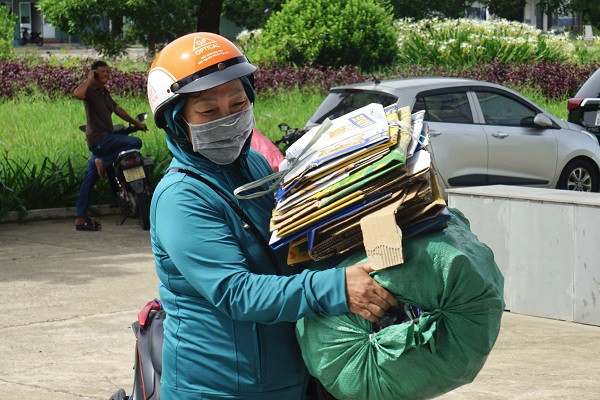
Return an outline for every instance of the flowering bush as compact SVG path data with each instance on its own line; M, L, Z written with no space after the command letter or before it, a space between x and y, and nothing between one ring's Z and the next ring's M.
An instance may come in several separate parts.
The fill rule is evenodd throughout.
M466 19L446 20L434 18L412 22L409 18L394 22L399 34L398 42L400 48L399 59L403 64L427 64L457 66L474 66L492 62L517 63L549 61L554 62L567 62L571 44L567 35L548 35L526 24L504 20L496 20L486 21Z

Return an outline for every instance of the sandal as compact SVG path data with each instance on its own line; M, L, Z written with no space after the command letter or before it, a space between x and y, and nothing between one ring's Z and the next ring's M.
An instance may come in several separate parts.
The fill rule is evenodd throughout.
M75 225L77 231L97 231L101 229L101 223L97 221L90 218L88 218L84 223Z

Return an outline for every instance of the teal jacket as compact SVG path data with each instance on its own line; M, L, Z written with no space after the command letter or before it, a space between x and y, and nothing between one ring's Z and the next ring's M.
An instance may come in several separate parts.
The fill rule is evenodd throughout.
M264 250L227 203L205 184L180 172L170 172L160 181L153 195L151 210L151 238L157 273L160 280L159 291L166 313L161 386L162 400L211 399L297 400L303 398L308 377L295 336L295 321L303 317L321 314L340 315L348 312L345 290L345 274L343 269L305 270L299 273L285 264L285 254L278 254L285 275L277 276ZM169 168L181 168L191 170L209 179L229 195L260 229L267 241L269 237L268 225L275 200L269 195L250 200L236 200L232 191L243 184L268 175L272 171L265 159L247 145L239 159L231 165L223 166L217 165L202 157L186 153L167 137L168 144L174 158Z

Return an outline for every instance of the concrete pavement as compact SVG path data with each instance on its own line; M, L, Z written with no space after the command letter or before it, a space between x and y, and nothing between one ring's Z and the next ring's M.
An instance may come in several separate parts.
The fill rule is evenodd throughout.
M76 43L46 43L42 46L28 44L24 46L15 46L14 49L16 55L21 55L34 54L44 58L48 58L52 57L63 58L77 57L84 58L98 58L99 56L98 52L87 46ZM146 56L146 50L142 45L128 46L127 53L124 57L131 59L144 59Z
M0 223L0 302L5 310L5 317L0 319L0 399L43 399L48 400L107 399L120 387L130 393L133 380L134 337L130 327L141 307L157 295L157 280L154 271L148 232L141 230L136 220L127 220L123 226L116 226L117 215L103 218L103 230L98 232L75 232L72 218L29 222L23 225ZM483 369L473 382L441 397L445 400L562 399L600 399L600 327L591 326L514 314L506 312L503 317L500 336Z

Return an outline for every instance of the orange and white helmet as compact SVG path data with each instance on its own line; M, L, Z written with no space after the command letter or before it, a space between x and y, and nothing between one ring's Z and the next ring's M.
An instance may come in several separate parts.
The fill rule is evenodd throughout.
M197 32L180 37L171 42L158 53L151 66L148 77L147 90L149 103L155 119L156 125L160 128L165 128L165 121L163 111L183 94L209 89L230 81L253 73L256 69L233 43L227 39L217 34L205 32Z

